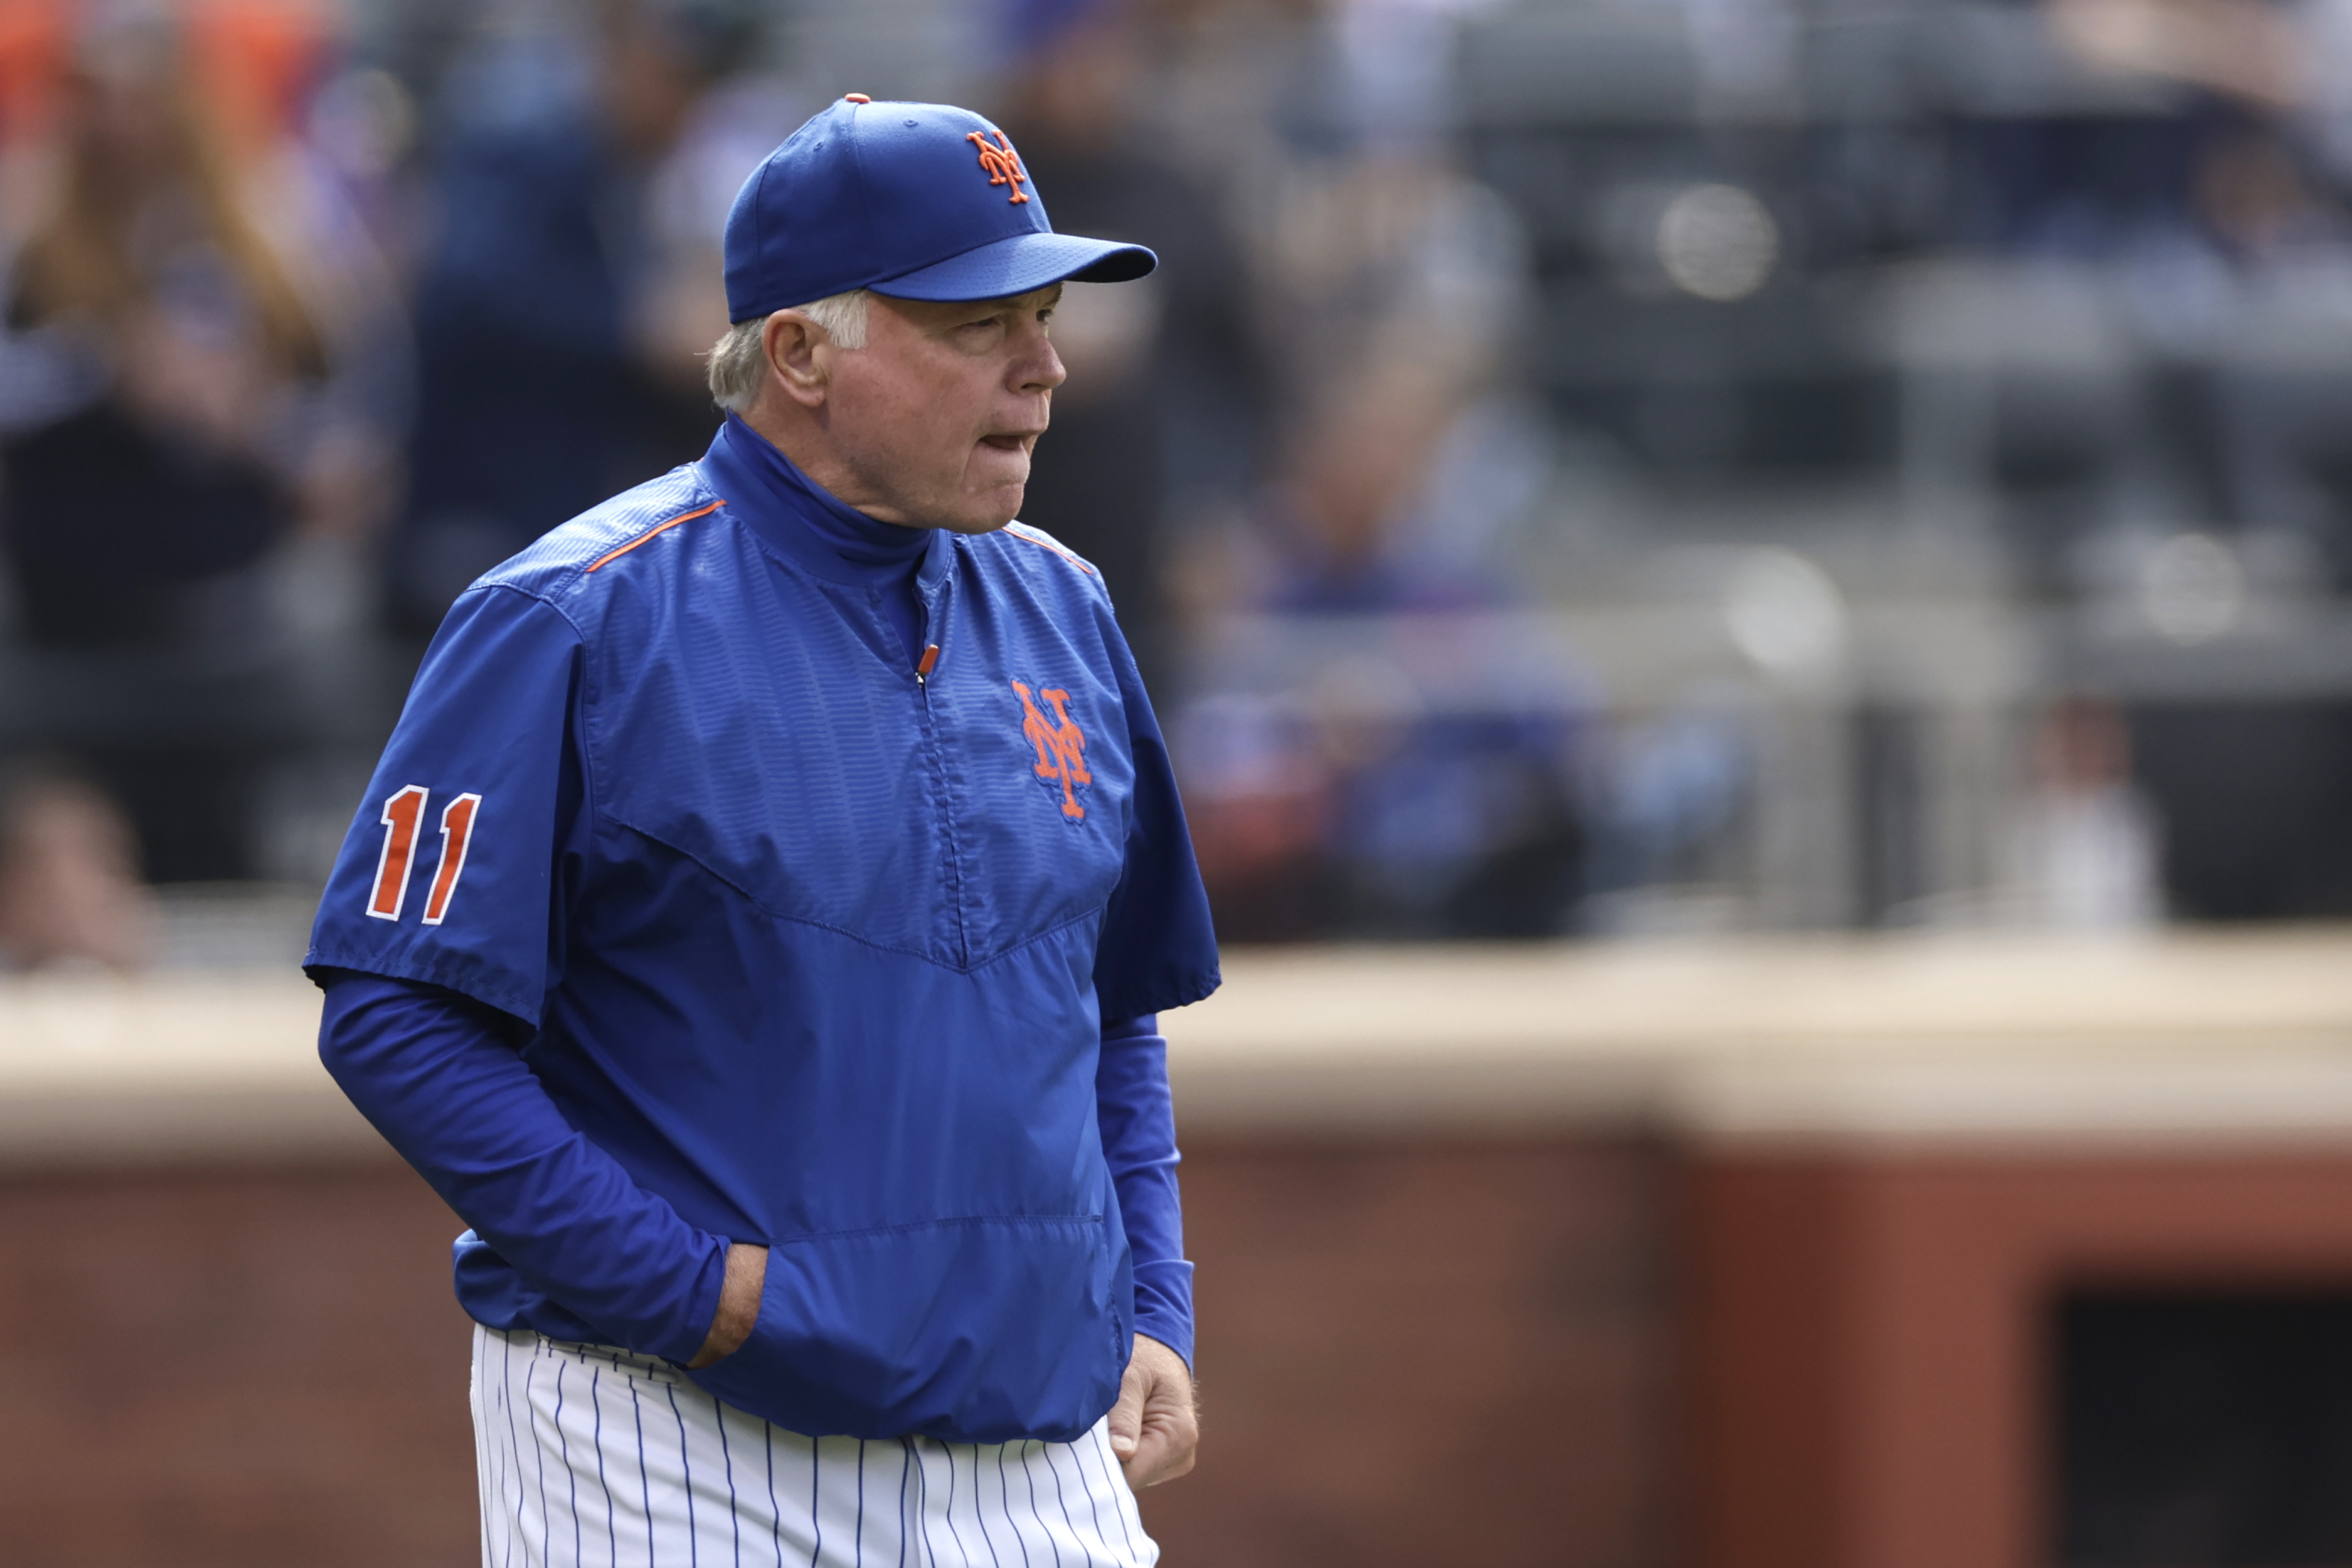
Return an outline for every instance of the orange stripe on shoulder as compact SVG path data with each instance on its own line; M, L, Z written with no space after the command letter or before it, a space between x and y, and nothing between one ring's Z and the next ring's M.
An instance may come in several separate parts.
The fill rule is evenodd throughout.
M601 557L585 569L585 572L593 572L613 560L633 550L670 528L707 515L726 504L722 498L701 507L667 519L633 539Z
M1098 575L1095 568L1058 543L1016 531L1009 526L1003 530L1008 536L1046 549L1061 557L1088 575Z

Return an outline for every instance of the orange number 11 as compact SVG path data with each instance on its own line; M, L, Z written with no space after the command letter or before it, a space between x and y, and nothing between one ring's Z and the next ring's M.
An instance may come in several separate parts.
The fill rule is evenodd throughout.
M416 841L429 800L429 789L412 784L397 790L384 801L379 819L385 831L373 888L367 910L368 916L396 922L400 918L415 857ZM441 814L442 852L422 918L426 925L442 924L460 878L481 796L466 792L450 802Z

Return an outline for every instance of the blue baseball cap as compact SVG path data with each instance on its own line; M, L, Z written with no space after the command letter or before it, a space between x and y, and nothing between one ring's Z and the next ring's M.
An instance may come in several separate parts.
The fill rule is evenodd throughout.
M858 288L916 300L959 301L1010 298L1061 281L1114 282L1143 277L1158 264L1153 252L1136 245L1056 234L1010 139L986 120L961 108L930 103L873 101L854 93L814 116L767 158L740 188L726 225L723 248L730 319L738 323Z

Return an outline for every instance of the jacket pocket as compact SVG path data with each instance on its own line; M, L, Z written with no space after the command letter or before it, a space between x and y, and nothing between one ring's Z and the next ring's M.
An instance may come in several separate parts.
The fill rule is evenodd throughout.
M951 1441L1073 1440L1089 1429L1113 1404L1127 1357L1125 1260L1102 1216L967 1218L772 1242L758 1320L744 1344L721 1363L688 1375L718 1398L803 1435L877 1437L923 1435Z

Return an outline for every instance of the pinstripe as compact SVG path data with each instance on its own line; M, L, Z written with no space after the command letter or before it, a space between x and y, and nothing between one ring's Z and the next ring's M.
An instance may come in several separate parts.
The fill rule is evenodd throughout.
M969 1506L974 1526L983 1537L983 1542L987 1545L985 1527L980 1511L981 1479L978 1446L942 1444L947 1458L950 1470L950 1492L949 1515L951 1531L968 1568L973 1568L973 1563L961 1532L954 1529L954 1504L957 1494L956 1479L957 1454L960 1448L970 1447L973 1468ZM993 1558L992 1543L989 1553Z
M1108 1456L1107 1438L1097 1427L1071 1446L1082 1474L1086 1469L1082 1456L1091 1442L1103 1470L1103 1490L1097 1493L1092 1482L1087 1482L1090 1499L1097 1502L1107 1500L1110 1502L1114 1521L1118 1527L1125 1550L1118 1556L1121 1564L1136 1564L1138 1559L1118 1499L1123 1487L1122 1474L1106 1462ZM1106 1553L1114 1551L1107 1532L1102 1537Z
M1134 1531L1133 1538L1139 1561L1156 1563L1160 1555L1157 1544L1150 1536L1140 1516L1139 1495L1132 1487L1122 1484L1119 1492L1126 1517Z
M822 1494L821 1468L821 1442L812 1439L811 1446L812 1478L810 1509L814 1538L809 1568L818 1568L823 1551L823 1524L820 1504ZM770 1427L771 1461L772 1467L775 1428ZM781 1568L781 1531L779 1531L779 1564ZM862 1492L862 1475L859 1485ZM771 1486L772 1504L773 1495Z
M484 1354L483 1385L481 1393L483 1447L487 1454L488 1488L492 1507L485 1512L485 1527L491 1546L501 1559L508 1550L504 1521L506 1490L504 1482L504 1455L497 1441L496 1432L503 1405L497 1403L495 1371L489 1367L486 1345ZM486 1568L491 1568L492 1559L486 1555Z
M563 1363L561 1354L553 1355L556 1397L552 1421L559 1441L561 1461L569 1485L570 1509L574 1533L574 1568L583 1568L580 1518L578 1505L578 1474L570 1458L568 1437L563 1428L562 1418L565 1394L562 1378Z
M1090 1568L1095 1551L1087 1545L1087 1538L1077 1532L1077 1520L1070 1512L1070 1497L1061 1486L1061 1466L1054 1462L1054 1443L1037 1443L1037 1449L1029 1457L1034 1465L1045 1465L1045 1474L1054 1481L1054 1506L1061 1516L1061 1531L1084 1568ZM1054 1521L1045 1516L1045 1510L1037 1510L1037 1518L1050 1540L1054 1540Z
M501 1334L502 1365L499 1388L499 1403L504 1413L509 1439L508 1454L511 1461L507 1469L513 1481L514 1531L509 1537L502 1563L511 1563L514 1535L521 1533L521 1503L520 1481L520 1443L514 1430L511 1406L511 1339ZM501 1508L501 1522L503 1526L505 1511Z
M1138 1560L1133 1536L1129 1528L1123 1498L1129 1491L1124 1483L1123 1475L1113 1469L1114 1456L1110 1453L1103 1429L1098 1427L1090 1432L1097 1461L1103 1469L1106 1488L1113 1498L1115 1518L1119 1524L1129 1562Z
M917 1488L913 1521L919 1532L927 1568L940 1568L933 1537L928 1469L924 1450L924 1440L919 1437L908 1439L916 1469Z
M973 1469L971 1494L971 1511L976 1529L982 1536L990 1560L991 1568L1002 1568L1002 1563L985 1520L984 1504L984 1488L981 1460L981 1448L974 1445L971 1449Z
M911 1507L902 1511L902 1528L913 1531L920 1549L919 1568L937 1568L936 1553L930 1539L928 1517L928 1475L923 1464L919 1437L903 1438L909 1460L914 1467L914 1491Z
M862 1568L869 1543L878 1565L894 1560L887 1533L866 1540L867 1464L883 1461L873 1440L804 1437L709 1396L656 1358L545 1340L535 1333L478 1329L469 1400L476 1421L478 1495L483 1503L481 1549L486 1568L586 1568L590 1529L583 1511L603 1491L608 1568L620 1568L620 1506L611 1478L635 1441L648 1568L699 1568L702 1545L713 1545L712 1563L729 1564L716 1550L722 1474L733 1568L767 1563L757 1544L765 1531L776 1568L801 1562L814 1568ZM913 1436L894 1440L900 1460L896 1562L907 1568L1148 1568L1160 1560L1109 1445L1104 1423L1066 1443L961 1444ZM660 1388L673 1420L647 1433L645 1395ZM554 1551L556 1514L570 1509L573 1553L566 1560ZM615 1373L613 1431L605 1432L605 1370ZM778 1483L806 1453L808 1487ZM542 1357L555 1384L543 1411L539 1405ZM948 1466L937 1490L929 1465L935 1449ZM709 1496L697 1496L696 1465L712 1479ZM567 1374L575 1367L591 1375L584 1394ZM535 1462L521 1464L526 1419ZM995 1520L991 1521L990 1469L995 1471ZM941 1522L955 1552L940 1553ZM824 1461L827 1443L840 1445L832 1466ZM631 1416L618 1420L624 1385ZM530 1406L521 1421L512 1406L518 1398ZM1013 1470L1024 1478L1017 1505Z
M490 1527L494 1545L501 1563L511 1554L510 1534L506 1524L506 1485L507 1452L497 1437L504 1406L497 1373L486 1364L483 1393L484 1431L488 1440L493 1507L486 1521L486 1528Z
M740 1511L737 1500L733 1479L731 1454L726 1436L723 1405L713 1396L714 1415L729 1494L733 1568L740 1568Z
M927 1568L940 1568L933 1529L935 1521L929 1487L929 1475L924 1439L919 1437L913 1440L918 1485L917 1490L916 1521L921 1535Z
M1055 1568L1060 1568L1062 1560L1058 1543L1055 1539L1037 1502L1034 1466L1027 1444L1024 1443L1024 1469L1030 1493L1032 1519L1037 1522L1054 1554Z
M929 1506L928 1467L924 1456L921 1437L908 1439L917 1470L916 1519L929 1568L938 1568L936 1546L931 1529L931 1512Z
M635 1377L623 1372L625 1382L629 1390L637 1441L637 1449L646 1538L647 1568L654 1568L655 1550L654 1514L651 1507L649 1479L646 1464L642 1402L638 1395ZM615 1370L621 1371L619 1360L615 1355Z
M1099 1499L1085 1461L1085 1442L1083 1438L1063 1446L1078 1475L1080 1485L1087 1494L1089 1514L1096 1534L1096 1545L1107 1556L1113 1553L1108 1536L1101 1524L1099 1510Z
M1128 1538L1138 1563L1156 1563L1159 1554L1156 1543L1152 1542L1140 1517L1139 1494L1126 1480L1124 1470L1118 1470L1118 1479L1113 1489L1114 1498L1121 1511L1123 1528L1131 1526L1132 1533ZM1107 1437L1098 1437L1098 1440L1107 1443Z
M971 1558L954 1521L957 1477L954 1446L942 1443L942 1449L950 1472L948 1495L945 1506L945 1513L951 1538L957 1546L965 1568L972 1568ZM974 1492L974 1516L978 1519L977 1505L978 1476L977 1460L975 1457Z
M1010 1508L1009 1481L1005 1468L1005 1450L1011 1445L1001 1445L996 1448L1000 1479L1000 1507L1008 1527L1021 1549L1024 1568L1030 1568L1030 1561L1024 1535L1012 1517Z
M932 1535L927 1467L919 1438L918 1443L918 1464L922 1467L920 1500L925 1545L934 1568L938 1565L935 1542ZM963 1568L971 1568L969 1557L963 1551L952 1517L954 1496L954 1470L951 1451L949 1455L950 1479L948 1494L941 1514L957 1545Z
M983 1485L981 1465L981 1450L979 1446L968 1446L972 1465L972 1475L970 1507L975 1530L981 1534L989 1556L991 1568L1000 1568L992 1541L989 1535L982 1509ZM957 1446L950 1446L950 1468L952 1473Z
M487 1441L478 1435L477 1450L478 1499L483 1566L489 1568L491 1556L488 1449ZM483 1330L476 1324L468 1394L470 1409L476 1433L486 1436L488 1429L482 1396L484 1369L484 1359L482 1343Z
M1098 1506L1090 1485L1087 1482L1083 1465L1076 1444L1062 1445L1072 1458L1074 1469L1078 1472L1081 1488L1085 1493L1091 1521L1095 1531L1094 1546L1108 1555L1109 1548L1100 1524Z
M1086 1545L1075 1528L1075 1524L1068 1509L1058 1468L1053 1462L1053 1444L1040 1444L1040 1453L1054 1480L1057 1503L1073 1543L1083 1551Z
M602 1433L601 1368L591 1367L592 1378L590 1396L593 1418L593 1439L596 1454L598 1483L605 1497L607 1519L609 1568L617 1568L617 1536L613 1499L606 1475Z
M1082 1438L1067 1446L1074 1467L1078 1472L1088 1495L1089 1507L1100 1545L1107 1554L1112 1551L1108 1533L1102 1529L1099 1514L1100 1495L1096 1489L1095 1482L1089 1478L1086 1457L1089 1448L1087 1439ZM1114 1519L1125 1534L1125 1521L1114 1503ZM1132 1552L1119 1560L1123 1563L1132 1561Z
M782 1534L781 1527L781 1513L774 1489L775 1430L772 1424L764 1424L768 1488L771 1521L776 1527L773 1533L776 1551L777 1568L782 1568ZM821 1550L821 1523L817 1523L814 1506L815 1490L813 1477L813 1495L811 1517L818 1531L818 1550ZM815 1445L812 1443L813 1465L815 1456Z
M982 1501L982 1488L979 1448L975 1448L972 1454L974 1465L973 1491L973 1512L977 1525L988 1550L992 1568L1002 1568L1002 1563L990 1531L986 1524ZM1000 1447L1000 1467L1002 1462Z
M674 1387L666 1387L666 1395L677 1425L683 1493L687 1510L687 1530L690 1568L698 1568L698 1528L696 1521L690 1458L688 1450L686 1428L682 1414L677 1405Z
M536 1479L534 1490L538 1490L542 1526L540 1547L542 1563L552 1563L551 1535L544 1469L544 1445L540 1436L533 1385L536 1372L546 1353L543 1339L527 1357L523 1394L527 1428L532 1432ZM530 1550L526 1541L525 1557L527 1563L530 1559Z
M902 1470L898 1509L899 1542L898 1568L905 1568L908 1545L908 1466L911 1450L909 1440L902 1438L900 1442L902 1458Z

